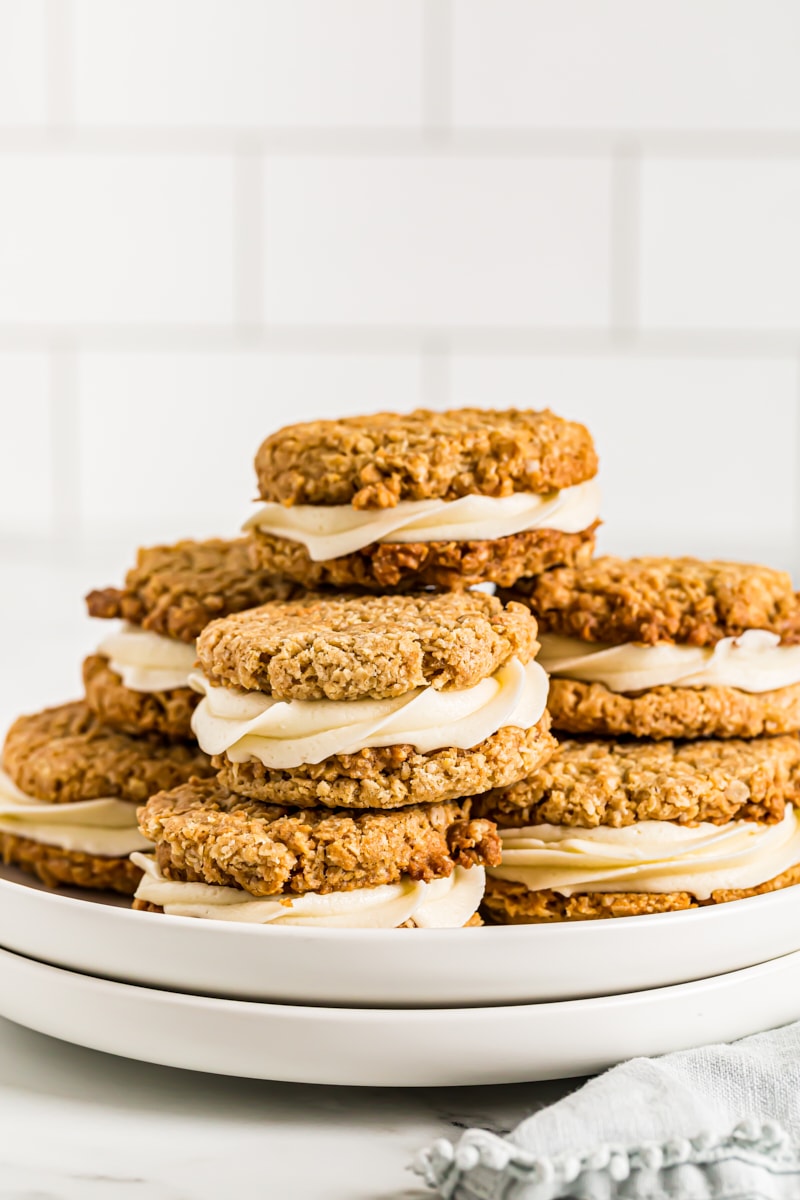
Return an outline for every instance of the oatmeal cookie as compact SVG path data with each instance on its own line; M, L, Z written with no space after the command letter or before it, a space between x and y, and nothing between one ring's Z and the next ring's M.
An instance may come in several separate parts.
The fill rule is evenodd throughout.
M475 747L465 750L451 747L422 754L409 745L364 749L355 754L331 756L319 763L280 770L267 768L255 759L235 764L224 754L213 759L220 783L234 792L260 800L306 808L327 807L386 810L421 803L435 803L478 794L522 778L546 763L558 746L549 731L549 717L546 713L534 728L504 727Z
M273 599L285 599L298 592L297 585L252 566L247 538L233 540L181 541L175 544L143 548L138 551L136 564L127 574L124 588L108 588L90 592L86 598L89 615L101 618L120 618L155 633L188 643L193 642L207 623L216 618L253 607Z
M787 573L760 566L685 558L636 558L627 560L608 556L596 559L585 566L557 568L529 581L520 581L507 598L524 600L536 616L542 631L575 637L590 642L613 644L670 642L695 646L712 646L725 637L738 636L749 629L767 630L779 635L785 644L800 644L800 602Z
M138 811L142 834L155 843L156 860L163 875L172 880L240 887L253 896L334 892L394 883L404 876L426 881L449 876L456 865L498 865L501 849L495 826L489 820L471 819L468 802L418 805L389 813L292 809L236 796L212 781L194 781L153 797Z
M461 409L447 412L420 410L407 414L380 413L370 416L308 422L287 427L265 439L254 461L262 499L285 504L353 505L357 509L393 508L400 500L455 499L470 494L504 497L515 492L545 493L580 484L596 475L597 460L591 437L585 426L559 418L550 411Z
M77 701L18 718L9 731L3 749L2 765L17 787L29 796L48 803L65 803L110 797L141 803L160 790L176 786L195 776L213 775L209 758L195 745L170 741L156 734L134 737L111 730L103 725L84 702Z
M626 917L681 910L734 901L783 889L800 883L800 864L756 887L748 889L714 891L708 900L699 900L688 892L664 893L582 893L567 897L551 890L529 891L524 884L488 878L482 908L486 916L493 922L502 924L539 923Z
M140 692L127 688L118 674L112 670L108 659L102 655L96 654L85 658L83 665L83 680L87 705L103 723L124 733L137 734L156 732L173 738L192 739L191 716L201 696L186 687L157 692Z
M141 871L127 858L97 856L81 852L65 850L30 839L0 831L0 860L7 864L17 866L36 877L47 886L52 888L62 885L119 892L128 896L134 893L141 877Z
M524 605L504 605L496 598L475 592L438 594L316 597L270 604L212 622L198 638L197 655L208 678L219 684L263 692L282 700L353 700L399 696L426 684L438 689L470 687L491 675L515 654L525 663L537 654L536 624Z
M431 586L443 589L465 589L480 583L493 583L508 588L521 577L533 576L556 566L579 566L591 561L598 521L577 534L548 529L537 529L491 540L405 543L374 542L358 551L331 560L313 561L304 544L255 529L252 534L253 561L262 569L289 577L308 589L331 587L349 589L383 590L392 589L406 590Z
M690 826L704 821L721 825L736 819L773 823L782 819L786 804L800 800L800 738L789 735L751 739L646 742L563 740L552 758L526 779L477 799L472 810L506 828L543 823L588 828L600 826L623 827L638 821L662 820Z
M631 694L614 692L600 683L587 683L565 678L551 678L548 702L555 730L615 737L626 735L652 739L675 738L750 738L800 731L800 684L760 693L749 693L736 688L719 686L683 687L662 686Z

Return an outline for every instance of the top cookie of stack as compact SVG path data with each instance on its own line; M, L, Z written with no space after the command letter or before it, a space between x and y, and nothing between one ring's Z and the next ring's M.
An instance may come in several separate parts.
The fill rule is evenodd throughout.
M265 439L255 460L263 507L250 519L256 561L265 570L288 577L308 588L332 586L391 592L426 587L460 589L487 582L507 586L560 564L577 565L590 560L598 514L597 457L587 428L546 412L464 409L440 413L425 410L305 423L287 427Z

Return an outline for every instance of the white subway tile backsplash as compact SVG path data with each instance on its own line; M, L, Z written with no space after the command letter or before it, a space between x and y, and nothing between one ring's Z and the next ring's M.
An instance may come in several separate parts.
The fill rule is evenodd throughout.
M264 259L266 320L277 323L446 326L451 325L523 326L604 325L608 320L609 262L609 167L604 161L455 158L444 157L360 158L285 158L266 162L264 174Z
M156 126L163 127L390 126L419 124L421 102L422 0L211 0L74 0L76 121L85 125Z
M796 129L800 123L800 89L797 64L800 51L800 7L786 0L673 0L666 6L631 0L453 0L453 106L455 123L461 126L563 129Z
M795 468L798 446L798 368L792 359L769 361L619 357L556 358L494 357L457 356L451 364L451 398L454 403L500 406L550 407L560 415L585 422L593 433L600 455L603 498L600 548L608 552L651 554L692 554L768 562L784 568L800 569L797 537Z
M233 210L231 162L224 156L141 155L62 153L8 153L0 155L0 323L152 322L229 322L233 312Z
M604 545L627 550L694 551L798 563L800 401L793 343L800 326L800 6L785 0L678 0L661 7L624 0L131 0L0 0L0 536L18 549L42 536L56 546L77 522L102 544L235 531L254 492L251 456L267 431L289 421L429 403L545 405L589 421L600 443L606 491ZM608 146L630 155L613 178Z
M46 536L51 532L53 515L52 470L53 466L49 416L49 368L47 356L42 354L16 352L0 354L0 536Z
M234 535L253 508L256 491L253 457L261 441L279 427L296 421L389 409L408 410L420 404L420 361L417 355L274 354L257 352L238 353L84 354L79 369L82 522L88 534L107 537L123 532L134 541L149 542L185 536Z
M642 172L642 252L641 283L643 324L654 327L693 328L796 328L800 322L800 159L781 161L747 160L725 161L645 161Z
M43 122L47 115L45 0L0 0L0 125L25 126Z

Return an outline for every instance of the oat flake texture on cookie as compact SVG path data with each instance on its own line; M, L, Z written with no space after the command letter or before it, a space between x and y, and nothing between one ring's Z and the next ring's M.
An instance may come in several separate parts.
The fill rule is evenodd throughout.
M538 620L542 642L541 663L552 677L548 704L555 728L569 733L611 737L668 738L752 738L800 731L800 604L786 573L745 564L689 559L603 557L579 568L560 568L503 592L503 597L527 603Z
M0 775L0 851L3 861L17 865L52 887L60 884L132 894L141 874L127 855L148 845L137 827L137 806L159 791L214 772L209 759L195 744L174 741L152 734L136 738L104 726L83 702L75 702L18 718L9 731L3 749L3 771Z
M195 661L194 641L210 620L277 598L285 598L299 591L296 585L253 568L246 538L230 540L185 541L139 549L135 565L127 573L124 586L93 590L86 598L89 615L103 619L121 619L124 623L120 630L113 626L82 666L86 703L104 723L122 732L134 734L156 732L175 738L192 739L191 715L199 700L187 683Z
M247 523L255 562L309 587L355 587L377 591L411 590L426 586L456 589L487 581L505 586L558 565L586 562L591 556L600 503L596 487L597 457L587 428L546 411L461 409L445 412L390 413L293 425L267 437L256 455L256 472L263 505Z
M502 864L489 872L483 908L499 923L531 923L630 916L722 903L788 887L800 882L800 741L795 735L769 738L670 742L566 739L547 764L523 780L477 798L473 812L498 824L502 843Z
M459 799L523 777L553 753L546 706L547 678L534 659L538 650L536 623L525 607L473 592L314 597L270 604L211 623L197 641L202 673L192 680L203 696L192 723L201 746L214 756L221 782L232 791L259 800L306 807L394 808Z

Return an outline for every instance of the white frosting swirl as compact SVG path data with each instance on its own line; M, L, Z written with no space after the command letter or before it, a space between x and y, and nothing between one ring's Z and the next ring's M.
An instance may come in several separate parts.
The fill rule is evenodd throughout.
M465 690L438 690L430 686L416 689L402 696L378 700L334 701L326 699L280 701L262 693L211 685L201 672L190 675L190 685L205 696L193 713L192 728L201 748L210 755L225 753L233 763L255 758L270 769L287 769L317 763L336 754L352 754L369 747L412 745L422 754L446 747L470 749L505 726L534 727L545 710L549 679L536 661L523 665L515 656L492 676Z
M456 868L451 876L426 883L405 878L398 883L325 894L308 893L298 896L254 897L239 888L165 880L152 855L132 854L132 861L145 872L136 893L137 898L162 907L167 914L244 923L327 928L395 928L410 920L419 928L453 928L463 926L479 907L485 885L485 873L482 867Z
M86 853L104 857L125 857L134 851L151 847L151 843L140 834L137 827L136 804L114 798L104 798L70 803L52 804L34 799L22 792L4 772L0 771L0 831L65 850Z
M456 500L401 501L394 508L375 510L358 510L349 505L304 505L286 506L272 501L263 505L243 526L302 543L313 561L326 561L356 552L375 542L409 543L414 542L492 540L535 529L551 529L567 533L581 532L593 523L599 515L599 487L593 479L578 485L546 494L518 493L503 497L468 495Z
M661 686L686 687L730 687L752 693L766 692L800 683L800 645L782 645L777 634L763 630L749 630L737 637L728 637L709 647L697 647L664 643L649 645L636 643L608 646L550 634L540 634L541 647L539 660L551 676L601 684L616 693L633 692Z
M106 637L98 646L97 653L106 657L112 670L120 676L125 687L136 692L148 693L166 691L188 686L188 679L196 660L195 644L188 644L144 630L135 625L125 624L120 630Z
M705 822L691 828L664 821L645 821L621 828L602 827L585 829L545 824L501 831L502 865L489 871L493 877L522 883L531 891L551 889L566 896L584 892L636 892L665 893L687 891L703 901L716 890L752 888L770 880L800 862L800 823L797 810L788 805L783 820L773 826L738 820L720 826Z

